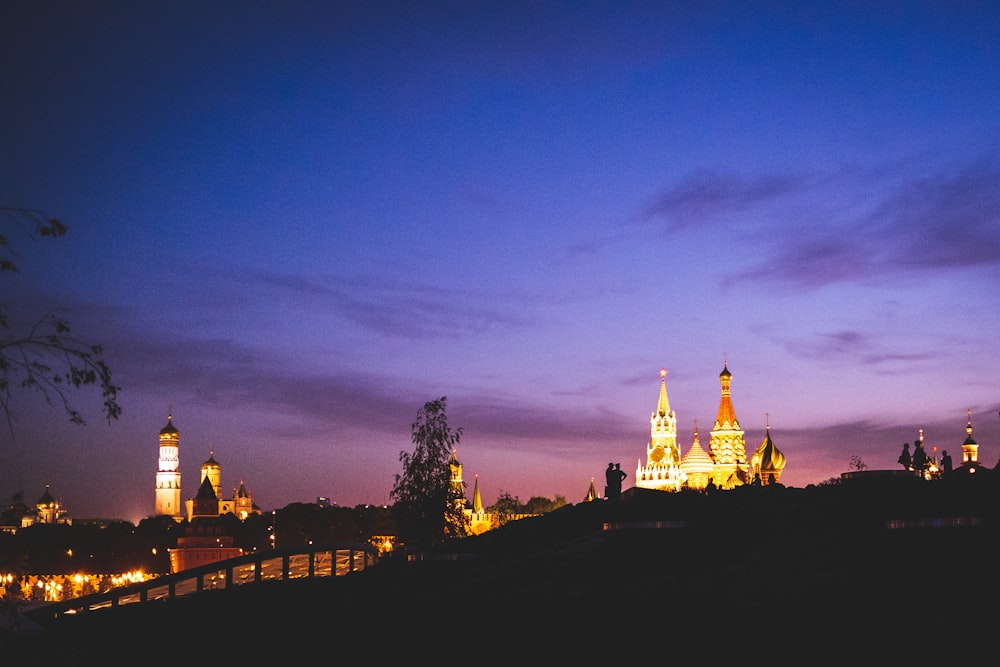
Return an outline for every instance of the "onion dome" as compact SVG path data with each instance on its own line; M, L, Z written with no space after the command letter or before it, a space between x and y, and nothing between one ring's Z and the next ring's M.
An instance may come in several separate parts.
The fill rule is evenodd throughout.
M51 506L55 504L55 498L51 495L48 484L46 486L45 491L38 501L37 506Z
M221 465L214 459L214 454L210 454L210 458L202 464L201 469L203 472L210 469L219 470L221 469Z
M786 464L786 460L784 454L777 449L770 436L769 424L766 428L766 433L765 438L761 445L756 451L753 458L763 484L777 483Z
M160 435L174 434L178 434L178 430L176 428L172 423L172 415L168 415L168 423L160 431Z

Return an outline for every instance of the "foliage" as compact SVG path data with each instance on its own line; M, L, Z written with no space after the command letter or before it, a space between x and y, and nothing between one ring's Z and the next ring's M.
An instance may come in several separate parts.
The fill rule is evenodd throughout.
M405 546L431 546L449 538L464 537L468 534L468 526L464 513L464 488L453 488L449 463L453 451L460 441L462 428L452 429L448 423L446 413L446 396L436 400L425 403L411 427L411 437L415 447L413 453L401 452L399 458L403 465L403 473L395 475L395 485L391 492L393 511L397 524L398 536Z
M517 514L523 513L524 509L520 502L518 497L512 496L506 491L501 491L495 504L488 508L489 512L494 515L497 528L513 520Z
M566 497L557 494L554 499L537 496L531 497L523 507L523 512L527 514L544 514L555 510L566 505L567 503Z
M862 459L859 455L852 455L849 462L849 471L862 471L867 469L867 465Z
M22 333L16 333L6 306L0 302L0 375L0 407L13 434L13 416L12 401L14 388L39 391L49 405L60 404L72 423L85 424L82 415L69 402L68 391L91 385L99 387L102 393L104 413L109 422L120 417L121 407L116 399L119 389L113 382L110 369L102 358L102 346L87 343L72 335L69 323L54 311L49 312ZM5 217L0 223L16 229L29 237L54 238L64 236L68 230L61 222L33 209L0 208ZM0 271L17 272L16 254L7 235L0 233Z

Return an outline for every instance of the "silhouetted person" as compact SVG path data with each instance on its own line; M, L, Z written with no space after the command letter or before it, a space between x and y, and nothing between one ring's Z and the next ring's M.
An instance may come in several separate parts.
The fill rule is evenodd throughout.
M615 490L617 497L620 497L624 480L627 478L627 474L620 469L620 463L615 463Z
M943 473L945 475L949 474L952 470L952 459L945 449L942 452L941 464Z
M912 458L912 463L913 469L922 475L928 464L928 459L921 440L916 440Z
M614 491L615 489L615 482L617 478L613 462L609 462L606 473L605 497L610 500L618 498Z
M904 443L902 452L896 461L902 465L904 469L910 469L912 462L911 456L909 448L909 443Z

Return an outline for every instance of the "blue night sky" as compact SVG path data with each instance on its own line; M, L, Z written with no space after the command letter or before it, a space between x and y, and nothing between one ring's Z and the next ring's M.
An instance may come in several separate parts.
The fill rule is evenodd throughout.
M766 424L788 463L781 482L799 488L840 475L857 455L872 469L895 468L899 450L923 429L927 444L959 456L970 409L981 462L993 466L1000 456L1000 356L1000 5L993 3L663 2L63 2L7 0L0 9L0 205L41 209L70 227L64 239L42 241L11 235L22 271L2 276L0 295L22 330L51 308L59 308L81 338L103 344L125 412L108 425L96 390L70 395L89 423L75 427L36 394L15 393L14 435L0 430L0 498L22 489L32 503L48 485L73 516L138 519L152 514L159 433L171 412L179 432L183 498L195 495L201 463L214 454L227 495L242 480L264 510L326 496L338 504L387 503L416 414L425 402L446 396L449 423L464 430L458 452L471 493L475 474L486 505L502 493L580 501L609 461L620 461L632 486L664 369L683 454L697 424L705 445L719 406L722 364L732 372L732 399L750 451L762 442Z

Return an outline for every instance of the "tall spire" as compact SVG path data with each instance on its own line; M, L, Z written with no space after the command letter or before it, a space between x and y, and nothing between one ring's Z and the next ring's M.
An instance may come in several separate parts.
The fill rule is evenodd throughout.
M660 371L661 383L657 411L657 413L661 418L669 414L670 410L669 402L665 385L665 378L668 371L662 367Z
M650 439L647 445L646 463L644 467L641 459L637 464L635 482L637 487L664 490L679 490L683 480L679 466L681 458L676 438L676 416L670 408L665 385L666 369L660 368L661 383L656 409L652 412L650 420Z
M719 409L716 422L716 427L739 429L739 425L731 399L731 391L730 387L731 383L732 375L727 366L727 362L724 361L724 368L720 374L721 392L721 397Z
M478 483L478 472L475 476L473 499L473 513L482 514L484 510Z
M966 430L967 436L962 445L963 463L974 463L978 462L978 444L973 437L973 428L971 422L971 409L967 411L967 423Z
M739 423L732 403L730 386L732 375L728 368L728 363L724 359L724 367L719 376L721 387L721 398L716 420L711 433L709 448L709 453L716 467L712 474L717 487L728 489L742 483L747 471L747 459L744 432Z

